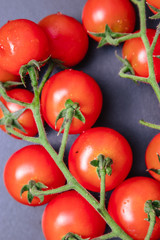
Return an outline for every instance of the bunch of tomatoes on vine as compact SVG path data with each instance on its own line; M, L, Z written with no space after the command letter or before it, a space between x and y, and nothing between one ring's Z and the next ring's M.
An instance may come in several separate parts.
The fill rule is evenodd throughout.
M8 21L0 30L0 128L11 136L16 141L22 139L31 143L15 152L7 161L4 171L4 183L10 195L20 203L30 206L46 205L42 218L42 230L46 240L55 240L110 239L115 238L141 240L160 240L160 134L156 135L150 142L146 150L145 162L151 177L138 176L127 178L133 164L133 154L129 142L116 130L102 126L93 127L101 112L103 101L102 91L95 79L82 71L75 70L75 66L83 60L88 50L89 38L93 38L99 47L110 45L116 46L123 42L122 57L117 55L123 66L119 73L120 77L129 78L136 82L148 83L152 87L160 103L160 91L158 83L160 82L160 27L153 29L146 29L146 7L150 8L153 13L152 19L160 19L160 2L155 0L87 0L84 6L82 14L82 24L74 18L59 12L44 17L38 24L27 19L19 19ZM63 136L58 153L48 141L46 130L46 125ZM70 149L67 164L64 160L64 155L69 134L79 134ZM154 128L160 129L159 125L142 121L141 124ZM139 13L139 29L135 31L136 15L136 7ZM112 191L108 204L105 197L107 191ZM116 14L112 13L117 6ZM93 193L99 193L98 198ZM59 69L55 74L54 68Z

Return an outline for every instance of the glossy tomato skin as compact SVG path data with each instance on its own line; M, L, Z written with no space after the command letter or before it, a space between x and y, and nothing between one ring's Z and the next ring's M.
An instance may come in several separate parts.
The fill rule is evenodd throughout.
M41 102L42 110L42 114L47 123L54 129L58 131L62 125L63 119L60 119L57 123L57 127L55 128L55 122L57 117L61 110L65 108L65 103L67 99L71 99L74 102L78 102L80 106L80 109L85 118L85 123L81 122L80 120L75 118L73 119L69 133L72 134L76 134L80 133L93 125L97 119L101 111L102 105L102 94L100 89L98 85L94 79L84 72L70 69L68 69L55 74L46 82L42 91Z
M26 109L21 115L18 119L18 121L24 129L27 132L22 132L22 131L18 129L14 129L18 132L22 133L23 135L30 136L35 136L37 133L38 132L35 120L34 119L32 111L28 109ZM31 103L33 99L34 96L33 93L26 89L20 89L17 88L10 90L7 91L8 96L9 96L14 99L22 101L27 103ZM23 107L18 104L9 102L7 101L2 97L0 97L0 101L7 107L10 112L15 112L23 108L25 107ZM0 128L4 131L6 132L5 126L4 125L0 125ZM0 120L4 116L2 111L0 108Z
M135 38L133 39L128 40L124 43L122 51L123 57L124 58L126 58L130 63L136 75L144 77L148 77L149 73L148 68L148 64L146 52L144 45L141 38ZM155 57L154 60L154 68L157 82L159 82L160 80L160 70L159 66L160 62L160 59L159 59ZM153 40L156 30L152 29L147 29L147 36L150 43L151 44ZM159 37L156 44L153 55L159 55L160 53L160 37Z
M51 48L51 54L52 58L55 58L60 60L67 66L73 66L77 64L83 59L87 52L88 48L88 37L85 30L84 31L83 25L74 18L63 14L61 13L56 13L58 14L54 14L47 16L40 21L39 24L42 27L49 39Z
M91 37L97 41L100 41L100 38L96 37L89 33L89 32L100 33L104 32L106 24L110 27L113 32L129 33L133 31L135 26L135 11L130 1L128 0L88 0L84 6L82 14L82 21L85 28Z
M45 148L40 145L29 145L17 151L9 158L6 164L4 171L4 182L7 189L10 195L17 201L25 205L38 206L46 203L50 201L53 197L53 195L44 196L44 200L41 204L40 201L37 197L34 197L31 204L28 203L27 196L27 192L24 192L20 198L20 192L22 187L27 184L31 180L44 183L48 188L47 190L52 188L56 188L61 186L65 184L65 179L62 173L54 162L54 161L49 154L45 149Z
M147 147L145 155L145 160L147 168L148 169L160 169L160 162L158 158L158 155L160 155L160 133L156 135L155 135L153 139L150 142ZM160 181L160 175L152 171L149 171L149 172L152 176L153 177L159 181Z
M108 208L109 213L117 223L123 230L135 240L140 240L145 239L149 226L149 222L145 220L147 218L147 214L144 211L144 205L147 200L160 200L160 183L152 178L144 177L133 177L126 180L117 187L112 193L109 201ZM156 223L152 235L150 239L152 240L156 240L160 239L160 219L156 216Z
M31 60L33 59L38 61L46 59L50 54L50 51L47 37L39 25L27 19L18 19L16 20L8 21L5 25L1 27L0 32L0 67L7 71L11 72L13 74L19 74L20 67L25 64L26 64Z
M157 7L155 8L160 9L160 1L158 0L146 0L147 4L148 3L154 7ZM156 13L156 11L155 11L150 8L150 10L154 13Z
M12 74L5 70L1 68L0 69L0 82L5 82L9 81L18 82L20 81L20 77L17 75Z
M132 164L132 151L130 146L126 139L122 135L116 131L112 129L103 127L98 127L96 128L88 129L78 137L71 147L69 154L69 169L72 174L78 181L81 185L89 190L96 192L100 192L100 178L99 178L95 167L90 164L91 161L97 158L99 154L103 154L106 158L107 157L111 158L113 162L112 167L112 175L110 176L106 175L106 192L114 188L124 180L127 176L131 168Z
M42 218L42 229L46 240L52 240L53 238L57 240L61 240L63 236L67 234L68 232L72 232L79 235L83 238L91 237L89 238L97 237L103 234L105 230L105 222L92 206L84 199L81 195L74 191L69 191L60 194L55 197L47 206L44 211Z

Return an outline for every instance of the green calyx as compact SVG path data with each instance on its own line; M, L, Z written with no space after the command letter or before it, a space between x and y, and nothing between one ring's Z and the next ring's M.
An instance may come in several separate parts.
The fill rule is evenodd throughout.
M155 201L149 200L147 201L146 201L144 209L145 213L147 213L148 217L146 220L149 221L151 220L151 214L153 214L158 217L160 217L160 201L158 200L153 200Z
M31 203L35 195L34 196L34 192L41 191L43 189L49 188L47 186L40 182L37 182L37 184L34 180L30 180L29 183L23 186L20 193L20 194L22 198L22 194L26 191L28 192L27 199L28 197L28 202ZM40 192L39 194L36 194L36 197L38 197L40 201L40 203L44 201L44 197L43 193Z
M68 233L61 239L64 240L89 240L89 238L85 239L81 238L79 235L72 233L68 232L70 233Z
M147 169L147 171L151 171L159 175L160 175L160 169L150 168L152 169ZM160 156L157 152L157 155L159 163L160 163Z
M109 176L111 176L112 172L112 168L111 165L113 164L113 160L111 158L107 157L103 156L105 155L99 154L101 155L98 155L97 159L92 160L92 161L89 163L93 166L97 168L97 173L100 179L101 177L101 171L105 171L105 175L106 174Z
M148 3L147 3L150 8L154 11L156 12L158 12L149 18L151 19L160 19L160 9L157 8Z
M27 132L25 130L18 121L18 119L23 113L26 109L27 108L23 108L15 112L11 113L1 101L0 102L0 107L4 115L4 117L0 119L0 125L4 125L8 133L10 128L14 129L15 128L20 130L25 133Z
M58 135L62 132L66 125L70 120L71 122L73 117L74 117L78 119L84 123L85 123L85 119L83 115L80 110L80 107L78 103L74 102L70 99L68 99L67 101L66 99L65 105L65 109L62 110L59 114L56 119L55 125L55 129L56 128L57 123L59 119L63 118L64 119L60 129L58 133Z
M105 28L105 32L103 33L98 33L90 32L91 35L92 33L92 35L97 37L101 37L101 39L98 45L98 49L99 48L107 44L113 45L115 46L119 45L119 42L116 40L120 37L127 35L128 34L123 33L113 32L112 31L108 25L106 24Z

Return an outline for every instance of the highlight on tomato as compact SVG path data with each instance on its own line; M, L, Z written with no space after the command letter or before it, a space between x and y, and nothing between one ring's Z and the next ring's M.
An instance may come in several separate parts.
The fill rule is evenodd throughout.
M95 123L101 111L102 105L102 94L99 86L95 80L90 76L84 72L71 69L67 69L57 73L50 78L45 84L42 90L41 101L42 111L42 115L49 126L57 131L59 131L63 121L63 119L58 120L56 127L55 126L56 119L61 110L65 108L65 104L66 100L70 99L74 102L78 103L80 107L80 110L85 118L85 123L76 118L73 118L69 132L71 134L76 134L80 133L89 128Z
M37 24L29 20L25 19L15 19L17 20L13 20L9 21L4 25L0 28L0 67L5 70L14 74L18 75L21 66L28 63L29 61L33 59L39 61L40 61L44 60L48 58L50 54L48 39L41 27Z
M147 168L147 169L152 176L154 178L159 181L160 181L160 133L156 135L155 135L148 145L146 150L145 157L145 161Z
M18 128L14 127L14 131L15 130L26 136L35 136L38 132L37 126L32 112L30 109L26 109L18 118L16 121L22 126L22 130ZM12 98L23 102L30 103L32 102L34 96L32 92L26 89L15 88L7 91L7 95ZM23 110L24 108L24 107L18 104L7 101L1 96L0 99L1 102L8 112L13 113L17 112L15 111ZM1 121L4 117L3 108L1 105L0 112L0 117ZM6 132L7 131L5 125L0 125L0 128L4 131ZM12 136L18 138L14 135L10 135ZM15 124L15 120L13 123Z
M108 211L111 216L122 229L130 236L135 240L145 239L145 237L148 231L149 225L149 221L147 221L147 214L144 210L145 202L149 200L156 201L160 201L160 183L154 179L146 177L133 177L128 179L123 182L113 191L109 200L108 207ZM156 216L156 222L150 240L156 240L160 239L160 218Z
M123 46L122 51L123 58L127 59L130 63L137 76L145 77L145 78L149 76L148 63L146 51L142 40L141 38L135 38L126 41ZM159 67L160 63L160 59L159 59L156 57L154 57L153 60L154 64L154 68L157 82L160 82L160 69ZM152 42L155 35L156 31L155 29L147 29L147 36L150 44L150 46ZM160 55L160 38L159 36L154 50L153 55Z
M36 182L40 182L47 186L47 190L65 185L65 180L64 176L57 166L54 161L50 155L43 146L39 145L29 145L22 148L14 153L8 160L5 167L4 172L4 182L7 189L10 195L17 201L23 204L31 206L38 206L46 203L50 201L53 197L53 195L44 196L44 200L41 204L39 198L34 197L31 203L28 202L28 194L26 190L20 197L20 193L23 186L28 184L30 180L34 180Z
M90 36L91 37L97 41L100 41L101 38L93 36L91 33L93 32L96 33L101 33L105 32L105 28L106 24L108 25L113 32L128 33L134 32L133 31L135 27L135 22L136 16L134 8L131 2L128 0L87 0L85 4L82 13L82 20L84 27Z
M106 174L106 191L111 190L121 183L127 176L131 168L133 159L132 152L131 148L128 142L121 134L114 130L109 128L101 127L97 127L93 128L87 130L78 137L73 144L70 150L69 155L69 169L72 174L82 186L89 190L96 192L100 192L100 183L101 181L99 176L97 173L97 167L91 165L91 161L95 160L101 153L105 158L109 158L114 162L111 166L112 170L111 176Z
M46 240L54 240L52 239L60 240L69 232L79 235L83 238L92 238L97 237L103 234L105 230L106 223L95 209L78 193L72 190L59 194L51 200L45 209L42 218L42 229Z
M39 26L41 26L48 37L51 49L51 54L52 58L55 58L61 60L64 65L67 66L73 66L77 64L83 59L87 52L88 48L88 37L86 32L84 29L82 24L74 18L70 16L58 12L57 14L53 14L49 15L44 18L39 22Z

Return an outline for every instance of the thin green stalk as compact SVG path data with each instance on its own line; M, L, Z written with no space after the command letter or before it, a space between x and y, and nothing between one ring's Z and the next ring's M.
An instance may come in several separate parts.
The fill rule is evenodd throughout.
M105 169L101 169L103 170L100 170L101 181L100 192L100 209L104 209L105 207L105 185L106 187L105 180L106 173Z
M142 120L139 121L140 123L141 124L148 127L155 129L160 130L160 125L154 124L147 122L146 122Z
M51 74L53 70L55 65L53 61L52 60L51 58L48 63L48 66L46 71L44 75L38 88L39 96L41 92L47 79L48 79Z
M59 187L55 189L53 189L42 191L35 189L32 188L30 191L33 195L38 197L38 196L42 195L46 196L44 195L50 195L59 193L67 191L73 189L71 185L66 184L66 185Z
M150 223L149 228L147 234L145 238L145 240L150 240L152 234L156 221L156 215L155 211L151 211L153 212L150 212Z
M110 233L104 235L96 238L91 239L93 240L104 240L111 239L117 237L114 232L110 232Z

